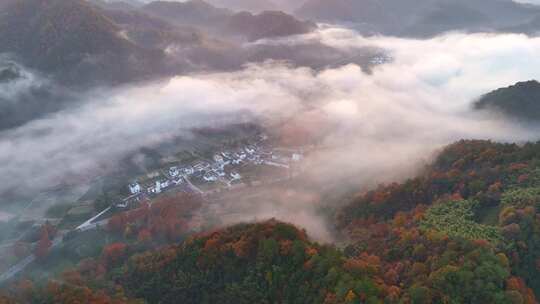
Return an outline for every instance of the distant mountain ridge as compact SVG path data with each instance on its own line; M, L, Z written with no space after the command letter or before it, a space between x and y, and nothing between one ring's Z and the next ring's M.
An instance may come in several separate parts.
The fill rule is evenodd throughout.
M308 33L316 28L316 24L310 21L305 21L299 20L293 16L280 11L266 11L256 14L249 12L242 12L236 13L231 10L222 8L217 8L202 0L192 0L194 1L180 2L158 1L152 2L142 8L142 11L167 20L172 23L179 25L200 27L219 35L223 34L237 36L242 36L251 41L266 38Z
M246 55L238 56L236 37L250 41L258 39L307 33L317 27L314 23L300 20L281 12L266 12L256 15L249 13L235 13L231 10L218 8L201 0L195 0L182 3L176 2L157 1L140 7L128 3L76 0L30 0L18 1L10 0L2 3L3 8L0 12L0 53L13 54L25 66L45 73L64 83L72 84L117 83L141 80L199 69L229 69L240 66Z
M317 21L338 22L348 22L356 24L363 31L402 36L432 36L448 31L458 30L465 31L503 31L508 27L519 25L540 15L540 7L522 4L509 0L473 0L469 1L461 0L309 0L295 12L297 16Z
M247 12L243 13L237 13L229 18L226 29L232 33L238 33L245 36L248 40L253 41L264 38L278 37L309 33L318 27L316 24L310 21L301 21L288 14L278 11L266 11L256 15Z
M532 121L540 121L540 82L533 80L523 82L519 82L514 85L508 87L495 90L482 96L473 106L477 109L483 109L494 110L515 118L531 120Z
M235 11L248 11L252 12L257 13L268 10L276 10L280 9L280 5L279 7L274 0L208 0L208 2L214 6L222 8L226 8Z
M163 56L159 51L143 49L121 35L120 28L91 5L85 1L79 0L26 0L14 2L6 7L0 15L0 52L12 53L19 57L25 65L52 73L65 80L69 80L76 74L78 80L99 78L112 81L121 81L125 79L131 79L134 74L152 71L159 63Z
M183 2L165 1L157 1L151 2L143 7L142 11L155 15L177 24L202 26L206 27L213 26L217 23L222 22L228 17L233 14L233 11L227 9L215 7L204 1L200 0L194 0L192 1Z
M20 65L6 56L0 56L0 131L21 125L30 120L38 118L49 113L57 111L73 100L69 92L58 86L52 84L40 76Z

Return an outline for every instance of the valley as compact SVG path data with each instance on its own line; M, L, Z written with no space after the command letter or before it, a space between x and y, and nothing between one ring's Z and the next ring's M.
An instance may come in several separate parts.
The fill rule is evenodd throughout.
M540 62L540 3L508 0L201 0L173 1L129 0L0 0L0 304L214 304L287 304L536 304L540 296Z

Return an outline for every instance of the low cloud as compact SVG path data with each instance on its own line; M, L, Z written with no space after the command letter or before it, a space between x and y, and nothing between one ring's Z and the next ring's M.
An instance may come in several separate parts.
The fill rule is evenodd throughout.
M4 54L0 54L0 131L18 126L37 118L42 117L49 113L61 109L67 100L72 98L68 90L56 85L48 79L35 71L26 68L19 64L10 56Z
M215 73L176 77L168 80L112 90L97 90L82 97L85 101L83 106L68 109L0 134L0 192L16 189L20 191L39 190L74 181L88 180L113 168L121 159L143 147L152 147L180 136L192 136L189 130L195 127L222 125L241 119L256 119L271 127L290 120L305 121L312 133L321 135L322 149L307 158L310 175L314 181L336 183L344 180L359 185L400 179L414 171L422 161L443 145L462 138L489 139L500 141L521 141L538 139L537 127L517 125L489 114L472 112L470 105L476 97L493 89L526 79L539 78L540 64L540 39L517 35L465 34L455 33L427 40L412 40L383 37L366 38L346 29L324 27L316 33L272 42L278 44L293 44L312 40L343 50L369 47L386 50L392 61L375 67L369 74L354 64L320 70L290 66L282 62L249 65L237 72ZM268 213L287 220L289 208ZM307 208L302 214L304 223L306 218L315 217L316 212ZM265 217L263 208L255 214L246 214L245 219Z
M5 55L0 55L0 99L4 103L13 102L19 99L21 95L29 92L34 88L46 85L46 81L38 77L33 73L27 70Z

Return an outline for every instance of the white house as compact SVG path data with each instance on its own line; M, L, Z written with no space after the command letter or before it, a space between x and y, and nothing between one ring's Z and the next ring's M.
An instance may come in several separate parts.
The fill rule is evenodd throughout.
M241 175L240 174L236 172L232 172L231 174L230 172L230 176L231 176L233 180L237 180L241 179Z
M203 177L204 180L208 182L213 182L217 181L217 177L215 175L211 174L205 174Z
M204 162L199 162L193 166L193 169L196 171L203 171L207 169L210 165L208 163Z
M136 194L141 192L141 186L137 183L133 183L129 185L129 189L131 193L132 194Z
M224 161L224 160L223 156L222 156L218 154L216 154L216 156L215 154L213 158L216 162L221 163L225 162Z
M163 189L169 187L171 183L169 180L164 180L166 181L161 181L160 184L160 188Z
M172 177L176 177L181 174L180 173L180 172L176 166L175 167L171 167L169 170L169 175Z
M220 154L224 157L223 158L227 159L231 159L232 157L231 153L229 152L223 152Z
M292 160L295 162L298 162L302 160L303 159L303 155L298 153L294 153L292 156Z
M190 175L194 174L194 170L193 167L187 166L189 167L185 167L182 171L184 172L182 173L186 175Z
M161 183L160 181L156 181L155 183L155 187L154 192L157 194L161 193Z
M126 200L122 200L122 201L115 204L116 207L119 208L123 209L128 207L128 201Z
M174 179L173 182L174 184L178 185L183 183L184 181L183 177L178 177Z

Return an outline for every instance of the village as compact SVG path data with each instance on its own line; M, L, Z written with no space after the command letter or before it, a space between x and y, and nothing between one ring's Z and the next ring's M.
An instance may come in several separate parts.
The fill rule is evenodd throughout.
M124 198L113 201L106 208L72 227L59 230L51 245L51 249L75 237L80 233L98 230L102 227L106 227L109 220L116 214L138 208L144 204L150 204L161 195L172 194L182 192L199 196L209 203L207 207L212 206L212 201L216 201L222 194L264 185L268 185L288 180L298 175L302 170L302 161L306 155L304 149L277 148L268 143L266 136L262 135L256 139L235 147L224 148L206 153L207 157L200 156L187 161L153 170L146 174L134 178L124 186L129 194ZM22 271L35 260L35 256L31 255L19 261L0 275L0 282L7 281ZM76 217L78 213L86 214L91 205L81 204L72 208L68 211L67 216ZM47 224L57 225L55 221L47 220ZM199 230L193 226L192 229Z
M239 148L216 152L211 159L200 159L192 163L169 167L148 174L134 181L127 186L131 195L114 204L114 207L122 209L130 208L135 204L145 198L150 198L171 190L176 190L200 194L204 196L223 191L242 187L253 180L251 173L253 166L270 166L281 170L283 177L298 169L298 164L304 157L302 151L277 149L267 147L262 143L253 143Z
M277 148L268 143L268 137L264 134L246 144L233 148L223 149L212 152L210 157L201 156L188 162L160 168L133 179L126 187L129 192L128 196L113 202L107 208L78 226L75 231L86 231L104 224L115 213L136 208L144 203L151 204L153 199L165 193L182 192L199 195L205 198L227 191L290 179L302 170L301 164L305 152L301 149Z

